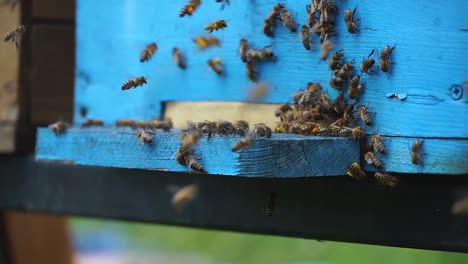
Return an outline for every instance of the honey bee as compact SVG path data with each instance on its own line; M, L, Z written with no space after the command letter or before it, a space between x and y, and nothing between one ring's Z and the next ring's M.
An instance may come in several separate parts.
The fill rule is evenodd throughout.
M381 161L377 158L373 152L368 152L364 154L364 160L370 165L375 168L379 169L383 169L383 166Z
M119 119L121 120L117 120L115 124L117 128L118 127L124 127L128 126L132 127L135 126L135 120L131 119Z
M390 58L390 57L396 46L395 44L391 49L388 45L384 47L379 55L380 61L379 65L382 72L389 72L390 68L390 63L394 63L388 59Z
M365 136L365 131L362 127L358 126L352 129L351 130L351 135L353 139L359 139L363 138L364 134Z
M397 177L390 174L389 173L375 172L374 177L379 184L392 188L396 187L399 181Z
M317 123L311 122L307 122L305 123L300 125L299 127L299 131L301 135L311 135L314 128L315 128L316 124Z
M347 175L359 181L365 180L367 177L366 173L362 170L359 164L360 163L354 162L347 166Z
M308 82L307 85L306 90L314 95L320 94L322 92L323 88L320 83L318 83Z
M243 120L239 120L234 122L234 131L233 133L242 137L246 137L245 136L249 130L249 124L247 121Z
M265 83L258 83L251 88L249 89L247 97L248 100L254 100L254 101L263 99L264 97L268 95L269 91L269 88L267 84Z
M254 143L254 137L250 137L252 136L248 137L244 137L239 141L233 144L231 148L232 151L235 152L239 150L248 148L249 147Z
M178 48L173 48L172 51L172 55L174 63L180 68L182 69L186 69L186 66L185 59L181 52Z
M291 15L288 10L284 9L283 8L280 12L280 17L282 21L284 26L291 32L296 32L296 23Z
M192 40L197 46L199 50L203 50L209 47L218 46L218 47L220 46L220 42L219 39L211 36L200 36L192 38Z
M354 59L351 61L346 63L338 70L334 70L334 72L335 76L344 79L348 79L350 75L354 69L354 65L355 61Z
M343 121L345 124L349 124L349 122L353 121L354 117L354 113L353 115L354 109L354 105L352 104L348 104L345 109L343 116Z
M85 120L82 124L81 127L85 127L100 126L104 126L103 121L102 121L98 119L89 119Z
M328 58L329 54L333 48L333 43L327 38L329 37L325 37L325 38L321 45L320 59L322 60L326 60Z
M180 212L191 202L195 199L198 194L198 186L194 184L192 184L183 187L173 194L171 201L172 206L176 211Z
M4 34L4 41L6 42L10 41L15 42L16 48L19 48L23 34L26 32L26 28L24 25L20 25L14 29Z
M306 50L310 50L311 46L310 33L309 27L305 25L303 25L301 29L301 40L303 45Z
M274 59L274 53L270 50L266 48L264 48L260 50L252 49L248 49L246 53L246 61L250 62L255 61L261 61L270 60Z
M206 25L204 29L210 32L211 34L214 31L216 31L227 27L227 21L223 20L217 20L214 22L210 23Z
M341 115L343 112L345 108L344 94L341 92L340 92L335 99L335 101L333 103L333 110L339 115Z
M467 216L468 214L468 196L464 195L466 196L462 197L453 203L451 210L452 214L462 216Z
M141 53L140 56L140 62L144 62L149 60L154 54L157 50L158 47L156 43L153 42L153 43L148 44Z
M383 143L380 135L376 133L375 133L371 135L371 141L373 145L374 152L377 153L386 154L386 150Z
M329 68L333 71L340 69L341 64L344 57L344 54L342 49L340 50L335 52L331 58L329 62Z
M227 136L235 134L236 128L232 123L228 121L221 120L217 122L217 130L219 135L222 136Z
M165 132L169 132L173 127L173 124L171 119L169 118L164 119L166 120L152 120L150 123L153 128L157 129L161 129Z
M257 74L255 70L255 63L250 61L248 61L245 63L246 67L246 71L248 79L254 82L258 81L257 80Z
M71 127L71 125L62 121L59 121L55 123L49 125L48 128L57 135L61 134L67 130L67 129Z
M343 79L339 77L335 77L335 78L330 79L329 83L330 87L340 90L342 89L344 85L344 81Z
M284 104L279 107L279 108L274 111L274 115L277 117L279 117L284 114L288 111L292 111L293 110L289 104Z
M140 144L152 144L153 142L153 140L151 134L155 134L154 133L143 131L145 130L139 130L136 135L137 139L142 143Z
M133 88L137 88L138 86L142 86L147 83L147 78L140 76L141 77L136 77L132 79L128 80L124 82L121 88L123 90L127 90Z
M419 140L415 140L412 146L411 151L411 162L414 164L422 164L421 152L421 148L424 141Z
M271 138L272 134L272 132L271 128L270 128L263 123L257 123L259 124L254 124L254 129L253 127L252 133L254 137L258 137Z
M306 25L310 28L314 27L314 26L317 22L317 17L315 15L315 10L312 10L312 9L311 5L307 5L306 8L307 20Z
M369 115L367 107L363 105L360 105L357 109L357 113L358 113L361 119L364 123L365 124L369 126L372 125L372 120Z
M205 173L206 173L206 171L202 165L197 161L201 159L193 155L189 154L190 155L187 155L185 159L186 159L186 165L192 170L196 172Z
M356 99L358 95L359 91L362 87L362 85L360 82L360 77L358 74L351 79L348 90L348 94L349 98L354 99Z
M180 10L179 15L180 17L184 17L186 15L191 16L193 13L201 3L201 0L191 0Z
M209 59L207 62L208 66L219 76L220 74L221 76L223 72L222 67L222 63L221 59L217 58L213 58L215 59Z
M267 16L264 21L263 27L263 31L266 36L270 37L274 37L272 30L276 25L276 21L280 13L285 6L281 3L277 3L270 12Z
M367 58L364 59L360 66L360 70L362 74L363 73L369 74L370 69L371 70L375 63L375 60L371 57L375 51L375 49L373 49L370 53Z
M320 105L322 107L328 111L330 111L332 108L333 107L331 102L329 98L324 94L320 94L318 98L318 102Z
M344 15L344 19L347 29L347 31L351 34L355 34L359 32L359 28L357 27L356 22L361 19L360 18L355 20L354 17L357 8L356 6L352 12L349 8L345 10Z
M275 130L274 128L275 133L288 133L290 125L289 123L285 122L280 122L276 124Z
M239 49L238 49L240 57L243 62L246 62L247 58L246 59L246 55L248 48L248 41L245 39L241 39L239 45Z

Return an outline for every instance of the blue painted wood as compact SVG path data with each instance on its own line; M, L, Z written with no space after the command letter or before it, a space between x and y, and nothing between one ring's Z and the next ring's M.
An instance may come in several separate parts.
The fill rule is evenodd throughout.
M289 100L289 96L308 81L319 81L326 87L331 74L326 63L318 61L319 47L309 52L303 49L298 34L292 34L279 24L275 32L276 38L270 40L260 32L264 17L277 1L234 1L221 12L215 1L204 1L192 17L178 18L178 12L184 1L159 1L156 8L151 0L129 1L122 0L92 1L79 0L77 7L77 72L75 96L75 121L80 121L79 110L81 106L87 106L89 115L110 122L123 117L146 119L161 113L161 101L199 101L214 100L243 101L250 84L245 75L245 67L238 57L237 48L240 38L247 38L253 47L261 48L268 44L279 57L276 63L262 65L260 69L261 78L267 80L274 85L273 91L265 98L264 102L281 103ZM392 75L378 74L363 77L365 88L361 99L374 114L375 126L369 129L370 134L376 129L383 135L417 137L429 137L468 138L468 122L462 120L468 115L468 105L465 100L454 101L448 93L451 84L461 84L468 79L468 50L468 34L460 30L468 26L468 17L464 11L465 0L443 1L351 1L337 1L342 16L344 8L358 6L357 16L361 18L361 27L369 27L375 30L363 30L355 37L345 32L345 25L340 15L337 25L339 36L335 38L335 50L343 48L347 59L355 58L359 62L374 48L381 49L386 45L397 45L391 60L397 61L392 67ZM204 33L203 26L217 19L229 19L228 28L212 34L222 40L221 48L212 48L199 52L190 38ZM149 77L148 85L124 92L120 90L121 83L130 77L144 75ZM220 78L207 69L206 60L212 57L219 57L225 62L227 76ZM283 1L299 22L305 23L305 5L311 1ZM138 56L145 45L155 40L160 48L149 63L139 63ZM188 68L183 72L172 63L171 50L175 45L185 53L188 60ZM388 92L409 94L405 101L394 100L384 97ZM336 94L336 90L329 88L328 92L333 98Z
M346 164L359 160L359 146L357 141L344 138L330 138L306 137L295 135L274 134L271 139L258 139L251 148L237 152L232 152L230 146L240 138L226 137L215 137L209 140L202 138L196 148L196 154L201 158L200 162L210 174L217 174L238 176L269 177L280 177L333 176L346 174ZM35 157L39 160L65 161L83 165L91 165L130 168L152 169L187 172L188 168L178 164L174 157L179 145L179 135L175 133L159 133L153 137L154 145L142 145L137 139L134 131L129 129L101 128L72 128L65 133L57 136L47 128L39 128Z

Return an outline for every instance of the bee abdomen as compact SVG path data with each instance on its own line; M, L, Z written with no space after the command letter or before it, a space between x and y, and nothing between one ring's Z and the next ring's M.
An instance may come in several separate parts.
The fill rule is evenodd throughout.
M197 158L190 156L186 158L187 160L187 164L191 170L192 169L194 171L203 173L207 173L206 172L204 168L197 160Z

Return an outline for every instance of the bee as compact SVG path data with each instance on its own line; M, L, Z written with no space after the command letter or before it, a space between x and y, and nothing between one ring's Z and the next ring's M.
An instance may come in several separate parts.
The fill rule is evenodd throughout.
M322 107L328 111L330 111L331 110L333 106L329 98L324 94L320 94L318 98L318 102L320 105Z
M362 87L362 85L360 82L360 77L358 74L351 79L348 90L348 94L349 98L354 99L356 99L358 95L359 91Z
M239 121L234 122L234 131L233 133L242 137L246 137L245 136L249 130L249 124L247 121L241 120L237 120Z
M324 40L321 45L320 59L322 60L326 60L328 58L329 54L333 48L333 43L329 40L327 36L326 36Z
M303 124L302 123L299 127L299 130L301 135L311 135L314 128L315 128L316 124L317 123L311 122L307 122Z
M245 63L246 67L246 71L248 79L254 82L258 81L257 80L257 72L255 70L255 63L250 61L248 61Z
M360 163L354 162L347 166L347 175L359 181L364 180L368 177L367 176L366 173L362 170L359 164Z
M360 139L365 135L365 131L362 127L358 126L352 129L351 130L351 135L353 139Z
M136 135L137 139L142 143L140 144L152 144L153 142L153 140L151 134L153 134L154 133L143 131L145 130L139 130Z
M206 170L204 168L198 161L200 158L197 157L193 155L189 154L185 159L186 159L186 165L191 169L196 172L205 173L206 173Z
M135 120L131 119L119 119L121 120L117 120L115 124L117 128L118 127L124 127L128 126L132 127L135 126Z
M369 116L367 107L363 105L360 105L357 109L357 113L358 113L361 119L364 123L365 124L369 126L372 125L372 120Z
M275 130L274 128L275 133L288 133L290 125L289 124L289 123L284 122L280 122L276 124Z
M239 44L239 48L238 50L240 57L243 62L246 62L247 58L246 59L246 55L248 48L248 41L245 39L241 39Z
M213 58L215 59L209 59L207 62L208 66L219 76L220 74L221 76L223 72L222 67L222 63L221 59L217 58Z
M140 77L136 77L132 79L128 80L124 82L121 88L123 90L127 90L133 88L137 88L138 86L142 86L147 83L147 79L145 77L141 76Z
M180 68L182 69L186 69L186 64L185 59L181 52L178 48L173 48L172 51L172 55L174 63Z
M348 79L350 75L354 69L354 65L355 61L354 59L351 61L346 63L338 70L334 70L334 72L335 76L344 79Z
M51 131L55 133L55 135L58 135L64 132L69 128L71 127L71 125L67 123L60 121L57 122L52 124L51 123L48 127Z
M332 56L329 62L329 68L333 71L337 70L339 69L341 64L344 57L344 54L342 49L340 50L335 52Z
M344 19L347 29L347 31L351 34L355 34L359 32L359 28L357 27L356 22L361 19L360 18L355 20L354 17L357 8L356 6L352 12L349 8L345 10L344 15Z
M217 20L214 22L210 23L206 25L204 29L210 32L211 34L214 31L216 31L227 27L227 21L223 20Z
M254 137L250 137L245 137L243 138L239 141L233 144L231 148L232 151L235 152L242 149L245 149L251 146L254 142Z
M301 29L301 37L302 43L304 47L306 50L310 50L311 46L310 33L309 27L305 25L303 25Z
M360 66L360 70L362 74L363 73L369 74L370 69L371 70L375 63L375 61L371 56L374 54L375 50L376 49L373 49L368 56L368 57L364 59Z
M253 61L257 61L272 60L274 57L274 53L270 50L266 48L264 48L260 50L252 49L248 49L246 53L246 61L252 62Z
M167 118L166 119L161 121L162 120L153 120L150 122L155 129L161 129L165 132L169 132L173 127L173 124L171 119Z
M194 184L184 186L174 193L171 200L171 204L174 209L179 212L183 210L187 205L195 199L198 194L198 186Z
M343 113L345 106L344 98L344 94L341 92L340 92L335 99L335 101L333 103L333 109L337 114L341 115Z
M386 154L386 150L383 143L380 135L376 133L375 133L371 135L371 141L373 145L374 152L377 153Z
M179 15L180 17L184 17L186 15L191 16L193 13L201 3L201 0L191 0L180 10Z
M468 196L465 195L465 196L458 200L454 202L451 208L451 212L455 215L466 216L468 215Z
M258 137L271 138L272 134L272 132L271 128L270 128L263 123L257 123L259 124L254 124L254 129L253 127L252 133L254 137Z
M282 21L284 26L291 32L296 32L296 23L293 18L291 14L286 9L282 9L280 12L280 17Z
M220 46L220 42L219 39L211 36L200 36L192 38L192 40L197 46L199 50L203 50L209 47L218 46L218 47Z
M329 83L330 87L340 90L342 89L344 85L344 81L343 79L339 77L335 77L335 78L330 79Z
M312 10L311 4L306 6L307 20L306 25L310 28L314 27L314 26L317 22L317 17L315 15L315 10Z
M234 134L235 129L234 125L230 122L228 121L221 120L217 122L217 130L219 135L222 136L228 136Z
M314 95L316 95L322 92L323 88L320 83L318 83L308 82L307 85L306 90Z
M141 53L140 56L140 62L144 62L149 60L154 54L157 50L158 48L157 44L153 42L153 43L148 44Z
M85 127L100 126L104 126L103 121L102 121L98 119L89 119L85 120L82 124L81 127Z
M279 107L279 108L274 111L274 115L277 117L279 117L284 114L288 111L292 111L293 110L289 104L284 104Z
M375 168L379 169L383 169L383 166L381 161L377 158L373 152L368 152L364 154L364 160L370 165Z
M411 148L411 162L414 164L422 164L421 153L421 148L424 141L419 140L415 140Z
M345 109L343 116L343 120L345 124L349 124L350 121L353 121L354 117L354 113L353 115L354 109L354 105L352 104L348 104Z
M390 63L392 63L389 59L396 46L395 44L391 49L388 45L384 47L379 55L380 61L379 65L382 72L389 72L390 68Z
M6 42L10 41L15 42L16 48L19 48L23 34L26 32L26 28L24 25L20 25L14 29L4 34L4 41Z
M216 0L217 3L222 3L221 8L222 11L225 7L225 6L230 5L230 0Z
M389 173L375 172L374 177L379 184L392 188L396 187L399 181L397 177L390 174Z
M267 16L264 21L263 27L263 31L266 36L270 37L274 37L272 30L276 25L276 21L280 13L285 6L281 3L277 3L270 12Z
M247 97L248 100L252 100L254 101L263 99L264 97L268 95L269 91L269 88L267 84L265 83L258 83L251 88L249 89Z

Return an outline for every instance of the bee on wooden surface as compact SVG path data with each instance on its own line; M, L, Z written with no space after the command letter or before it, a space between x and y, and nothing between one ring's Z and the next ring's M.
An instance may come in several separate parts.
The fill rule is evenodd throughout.
M58 135L66 131L67 129L71 127L71 125L62 121L58 121L58 122L51 124L48 127L51 131L55 133L55 135Z
M359 139L363 138L365 134L365 130L362 127L358 126L356 127L351 129L351 135L353 139Z
M424 141L419 140L415 140L411 148L411 162L414 164L422 164L421 151L422 145Z
M327 111L330 111L333 107L331 100L324 94L320 94L318 97L318 102L322 108L323 108Z
M386 154L386 150L385 147L383 143L380 135L376 133L375 133L371 135L371 141L373 145L374 152L377 153Z
M349 124L349 122L353 121L354 117L354 104L348 104L345 109L343 116L343 120L345 124Z
M125 126L133 127L135 124L135 120L131 119L120 119L118 120L117 120L115 124L117 128L118 127L127 127Z
M124 82L121 88L123 90L127 90L133 88L137 88L138 86L142 86L147 83L147 79L145 77L141 76L140 77L136 77L132 79L128 80Z
M351 79L348 90L348 97L352 99L356 99L358 96L359 91L362 87L362 85L360 82L360 77L358 74Z
M254 124L254 127L252 131L252 135L255 137L258 137L271 138L272 134L272 132L271 128L270 128L263 123L257 123L259 124Z
M330 87L340 90L344 87L344 81L343 79L339 77L335 77L335 78L330 79L329 83Z
M280 13L280 17L282 21L284 26L291 32L296 32L296 23L293 18L289 11L285 9L282 9Z
M339 115L341 115L344 111L345 107L344 94L341 92L340 92L335 99L335 101L333 103L333 110Z
M314 26L317 22L317 17L315 15L315 10L312 10L312 9L311 5L307 5L306 8L307 20L306 25L310 28L314 27Z
M396 187L399 181L397 177L390 174L389 173L375 172L374 177L379 184L392 188Z
M242 61L245 62L246 62L247 58L246 59L246 55L248 48L248 41L245 39L241 39L239 45L239 50L238 48L239 55Z
M389 60L391 55L394 50L396 46L395 44L393 47L391 47L387 45L382 50L379 55L380 61L379 65L382 72L389 72L390 70L390 63L394 63L393 62Z
M370 165L375 168L379 169L383 169L383 166L381 161L377 158L373 152L368 152L364 154L364 160Z
M154 133L143 131L145 130L139 130L136 135L137 139L142 143L140 144L152 144L153 142L153 140L151 134L153 134Z
M312 130L312 134L319 136L327 136L331 135L331 127L325 124L317 124Z
M367 177L366 173L362 170L359 164L360 163L354 162L347 166L347 175L357 180L362 181L360 180L365 180Z
M250 61L248 61L245 63L246 67L246 71L248 79L254 82L258 81L257 80L257 73L255 69L255 63Z
M200 36L192 38L192 40L197 46L199 50L203 50L209 47L218 46L218 47L220 46L220 42L219 39L211 36Z
M287 104L284 104L279 107L280 108L275 109L274 114L277 117L279 117L288 111L292 111L291 105Z
M290 124L286 122L279 122L274 129L275 133L288 133L290 125Z
M252 100L254 101L263 99L266 95L267 96L270 90L267 84L265 83L258 83L251 88L249 89L247 97L248 100Z
M363 105L360 105L357 109L357 113L358 113L361 119L366 125L371 126L372 124L372 120L369 115L367 107Z
M334 70L334 72L335 76L344 79L348 79L354 69L354 65L355 61L354 59L351 61L346 63L338 70Z
M215 59L209 59L207 62L208 65L218 76L223 74L222 66L222 62L221 59L217 58L213 58Z
M231 148L232 151L235 152L242 149L245 149L251 146L254 142L254 137L248 136L250 137L244 137L239 141L233 144Z
M317 95L321 93L323 89L322 85L320 83L308 82L307 84L306 91L307 91L313 94L313 95Z
M149 60L154 54L157 50L158 48L157 44L153 42L153 43L148 44L143 50L140 55L140 62L144 62Z
M329 62L329 68L333 71L340 69L340 67L344 57L343 49L340 50L335 52L332 56Z
M216 31L227 27L227 21L223 20L217 20L214 22L210 23L206 25L204 29L210 32L211 34L214 31Z
M173 127L173 123L171 119L169 118L164 119L166 120L152 120L151 122L156 129L161 129L165 132L169 132Z
M198 7L201 3L201 0L191 0L180 10L179 15L180 17L184 17L186 15L191 16L193 13Z
M276 25L276 21L281 11L285 6L281 3L277 3L270 12L267 16L264 21L263 27L263 31L266 36L270 37L274 37L274 35L272 31L273 29Z
M238 135L242 137L246 137L245 136L249 130L249 124L247 121L243 120L239 120L234 122L234 130L233 134L236 135Z
M320 58L322 60L326 60L328 58L329 54L333 48L334 45L333 44L328 38L329 37L325 37L325 38L321 45Z
M311 135L314 128L315 128L316 124L317 123L311 122L307 122L303 124L302 123L299 127L300 133L302 135Z
M15 43L17 49L18 48L19 48L21 41L22 37L26 30L26 27L23 25L21 25L16 28L4 34L4 41L6 42L11 41Z
M347 31L351 34L355 34L359 32L359 28L357 27L356 22L361 19L354 19L354 16L357 9L357 7L356 6L352 12L349 8L345 10L344 15L344 19L347 29Z
M180 68L182 69L186 69L186 64L185 59L181 52L178 48L173 48L172 51L172 55L174 63Z
M217 130L219 135L222 136L228 136L234 134L235 128L233 124L231 122L223 120L221 120L217 122Z
M174 209L179 212L180 212L191 202L195 199L198 194L198 190L199 190L198 186L194 184L193 184L182 187L173 194L171 201L171 204Z
M375 51L375 49L373 49L368 56L368 57L364 59L360 66L360 70L362 74L363 73L369 74L370 70L371 70L375 63L375 60L371 57Z
M260 50L254 49L248 49L246 53L246 61L249 62L255 61L255 62L259 61L272 60L274 59L274 53L270 50L266 48L264 48Z
M206 173L206 171L202 165L197 161L201 159L193 155L189 154L186 158L186 165L192 170L196 172L205 173Z
M102 126L104 125L102 120L96 119L89 119L85 120L82 124L81 127L87 127L98 126Z
M310 33L309 27L305 25L304 24L301 28L301 40L303 45L306 50L310 50L311 46Z

